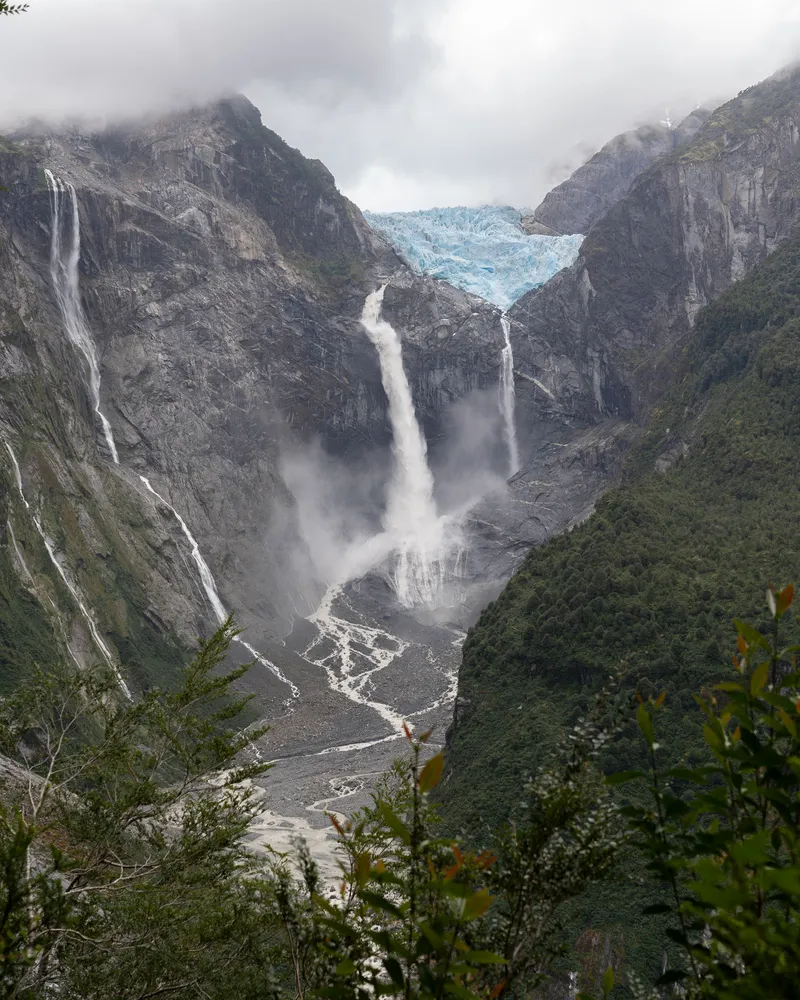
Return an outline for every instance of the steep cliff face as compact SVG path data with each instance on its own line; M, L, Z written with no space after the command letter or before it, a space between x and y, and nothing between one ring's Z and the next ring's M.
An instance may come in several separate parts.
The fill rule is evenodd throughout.
M616 136L568 178L547 194L539 206L523 220L523 225L529 232L584 233L627 193L637 176L657 159L690 141L711 115L711 110L698 108L675 127L662 123L643 126Z
M154 648L136 683L145 683L176 658L181 641L215 621L176 517L143 486L141 475L185 518L220 586L223 604L238 609L244 621L274 637L318 593L305 593L296 571L306 543L298 531L293 498L281 474L280 452L286 442L318 437L330 451L351 455L388 439L385 398L375 353L358 321L366 294L387 280L386 314L404 337L415 398L430 436L437 435L446 404L473 389L496 383L502 334L497 313L483 302L442 283L413 276L338 190L324 165L306 159L261 125L257 110L241 97L164 120L92 134L71 131L19 134L0 145L0 175L9 191L0 194L3 433L19 460L27 509L7 463L7 511L32 580L22 585L42 598L45 618L58 618L87 656L98 654L28 512L37 509L71 582L79 589L115 655L126 656L135 644ZM64 333L50 279L51 200L43 172L45 167L76 190L81 230L80 280L84 308L101 360L101 405L111 424L121 462L113 466L87 395L85 366Z
M688 716L698 687L727 679L724 665L735 637L729 623L733 614L758 621L768 579L791 579L799 522L793 493L799 428L792 399L797 390L798 184L800 177L800 75L793 71L765 81L718 110L689 144L654 163L588 234L576 264L518 303L511 312L519 415L530 438L577 445L594 436L599 475L619 472L621 453L627 448L622 475L582 525L531 550L498 599L486 608L465 644L444 789L446 813L455 826L505 817L524 776L552 751L561 733L586 714L608 673L624 668L626 683L646 696L667 689L668 706L659 738L666 760L700 759L705 751ZM656 977L662 961L661 940L641 926L640 915L656 891L630 864L619 877L593 890L575 910L573 929L625 929L626 963ZM631 727L615 738L602 763L611 771L644 766L641 748ZM541 494L549 508L553 477L544 474ZM590 482L584 470L577 479L583 489Z
M798 216L797 186L800 175L800 78L796 71L769 79L716 111L690 144L657 161L635 182L629 194L596 223L585 240L576 263L541 289L522 298L512 310L514 352L520 376L517 384L527 421L538 413L580 424L606 418L639 419L668 382L670 373L659 364L664 352L690 329L697 312L769 254L790 232ZM537 390L533 378L548 391Z

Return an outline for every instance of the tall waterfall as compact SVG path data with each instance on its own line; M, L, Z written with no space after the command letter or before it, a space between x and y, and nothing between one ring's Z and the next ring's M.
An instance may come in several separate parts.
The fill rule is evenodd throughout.
M504 432L508 449L509 467L509 476L513 476L519 469L520 463L515 421L515 390L512 346L510 339L510 322L504 313L501 317L501 325L503 330L505 342L501 357L502 361L499 388L499 404L504 423Z
M427 445L417 422L412 396L403 366L401 341L393 327L380 317L386 285L367 296L360 321L378 352L383 386L387 395L393 436L394 469L388 491L384 525L388 543L393 552L392 582L399 602L408 607L433 604L448 576L447 563L453 548L453 525L450 519L438 516L433 496L434 480L427 462Z
M197 542L185 521L176 509L157 492L146 477L140 475L140 479L150 493L154 496L170 511L177 521L191 548L191 556L197 567L203 589L218 621L218 625L226 621L228 614L219 596L214 578L208 565L201 553ZM233 640L241 645L259 662L273 673L283 683L290 687L293 699L299 698L299 690L283 673L279 667L261 655L248 643L237 635Z
M106 443L115 465L120 463L110 424L100 408L100 374L96 348L81 305L78 268L80 255L80 222L77 198L74 186L63 182L49 170L44 170L51 196L51 240L50 273L66 333L70 341L83 355L89 370L88 386L93 407L101 423Z

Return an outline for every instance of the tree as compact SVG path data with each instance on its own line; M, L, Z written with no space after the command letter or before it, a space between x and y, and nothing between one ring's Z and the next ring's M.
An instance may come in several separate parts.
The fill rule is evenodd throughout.
M34 673L29 683L0 705L0 748L8 761L0 822L0 861L5 873L0 894L0 982L8 997L42 996L56 981L63 996L139 998L162 993L193 995L200 981L217 982L231 963L258 952L258 969L270 968L261 952L263 912L259 863L242 842L257 807L252 781L269 766L241 758L264 730L243 732L233 727L248 699L232 696L231 686L250 666L219 673L235 631L229 619L198 651L173 692L151 691L134 704L120 700L114 679L105 671L83 671L64 665Z
M670 902L655 904L648 912L673 918L666 932L674 960L657 985L682 984L684 995L725 1000L755 1000L796 995L800 972L800 675L795 666L800 646L782 646L782 627L793 601L795 588L791 584L778 591L770 588L766 594L772 633L768 635L737 619L738 641L733 660L735 679L720 683L695 698L703 716L703 730L712 761L705 767L662 769L655 720L666 695L640 702L636 716L647 747L649 770L621 773L609 779L614 783L633 781L647 786L649 801L645 806L631 803L623 810L649 868L668 887Z
M277 866L280 915L290 947L296 996L309 994L352 1000L389 995L410 1000L440 1000L446 996L469 998L513 994L517 987L531 989L546 977L565 948L559 917L562 905L612 866L619 841L616 810L591 763L609 734L591 722L576 728L561 754L527 784L517 819L491 838L483 849L470 850L456 839L444 836L432 797L443 771L441 752L422 762L430 733L409 740L409 759L398 762L373 796L373 803L344 823L331 816L343 855L339 892L333 900L324 896L318 871L304 844L300 844L295 861L304 878L295 886L287 863Z

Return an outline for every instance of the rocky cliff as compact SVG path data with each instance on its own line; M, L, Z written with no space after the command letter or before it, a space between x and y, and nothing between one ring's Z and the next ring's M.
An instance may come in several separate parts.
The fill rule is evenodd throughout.
M317 593L308 594L310 575L297 569L307 544L298 530L294 498L281 473L281 450L289 443L318 438L330 452L351 456L388 440L386 403L375 353L358 321L366 293L388 280L385 313L402 334L415 400L428 434L435 439L447 404L474 389L496 384L502 335L497 312L473 296L411 273L339 192L324 165L305 158L262 125L257 110L239 97L197 111L97 133L28 130L0 143L0 239L1 431L19 462L24 501L8 453L4 518L16 541L4 578L13 607L5 624L10 637L32 600L37 624L27 646L10 638L7 677L33 652L42 659L53 651L47 623L52 620L80 657L99 656L83 617L31 518L37 515L70 584L82 595L114 657L133 662L134 686L151 682L178 660L182 643L215 621L179 524L167 507L146 490L141 475L185 518L220 587L220 596L256 634L277 637ZM76 189L81 233L80 279L84 311L101 360L101 404L113 430L121 464L113 465L90 402L84 363L65 335L49 273L52 204L43 169Z
M778 75L749 90L715 112L690 143L661 158L639 176L630 191L589 231L576 263L538 291L524 296L511 311L513 341L524 420L550 415L576 425L612 417L639 421L669 380L670 372L659 365L665 351L691 329L696 312L773 251L792 229L799 213L796 193L800 170L799 122L800 118L800 78L796 71Z
M538 207L523 220L523 226L531 233L587 233L591 226L625 195L638 175L658 158L690 141L711 115L711 110L699 108L674 127L664 122L640 127L617 136L605 145L566 180L549 192Z

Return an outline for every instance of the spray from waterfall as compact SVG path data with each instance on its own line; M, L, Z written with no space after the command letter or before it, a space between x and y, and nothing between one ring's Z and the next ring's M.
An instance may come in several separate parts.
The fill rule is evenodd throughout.
M149 492L154 496L170 511L177 521L191 548L191 556L197 567L203 588L219 625L227 620L228 614L219 596L215 581L208 565L200 552L198 544L185 521L175 508L156 491L146 477L140 475L141 480ZM279 667L261 655L248 643L237 635L233 640L241 645L260 663L272 672L279 680L290 688L293 700L299 698L299 689L283 673Z
M84 602L76 585L70 580L69 575L56 550L55 544L47 534L38 514L31 510L30 504L24 494L20 468L10 443L4 441L11 460L18 492L25 507L30 513L34 525L44 545L50 560L73 599L86 623L92 639L111 669L124 695L130 700L132 697L130 691L108 646L100 635L91 613Z
M509 476L513 476L520 469L520 463L515 420L515 393L513 352L510 337L510 322L504 313L501 317L501 324L504 335L505 343L501 356L501 368L499 390L499 405L504 424L504 433L508 449L509 467Z
M412 397L403 364L401 341L393 327L380 317L386 285L366 297L361 322L378 352L383 386L389 402L389 417L392 428L394 465L392 480L389 486L384 520L385 538L393 553L392 583L399 602L405 606L434 605L448 577L452 576L452 555L458 544L459 533L453 519L438 516L433 496L434 482L427 460L427 446L417 421Z
M44 170L51 196L51 240L50 273L65 330L70 341L82 354L88 366L88 386L94 411L100 419L106 443L115 465L120 463L110 424L100 407L100 374L96 348L81 305L78 268L80 255L80 220L76 193L73 184L65 184L49 170Z

